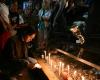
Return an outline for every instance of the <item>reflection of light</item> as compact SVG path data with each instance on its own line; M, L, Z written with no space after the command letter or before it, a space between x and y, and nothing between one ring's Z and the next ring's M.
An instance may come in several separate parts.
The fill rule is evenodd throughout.
M83 76L81 76L82 80L85 80L85 77Z
M74 75L76 75L77 71L74 71Z
M28 7L28 2L23 2L23 9L29 8Z
M72 28L71 27L70 31L75 32L79 31L78 30L78 27L77 26Z

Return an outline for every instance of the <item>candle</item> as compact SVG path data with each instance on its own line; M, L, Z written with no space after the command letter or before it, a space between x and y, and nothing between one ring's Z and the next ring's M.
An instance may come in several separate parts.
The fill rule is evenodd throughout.
M44 51L44 56L46 60L46 51Z
M45 59L47 62L48 64L48 57L47 55Z
M70 66L68 64L67 68L69 74L69 72Z
M62 73L64 70L64 63L62 63L62 68L61 66L62 69Z
M69 80L70 74L69 76L70 72L70 66L68 64L67 68L68 72L68 80Z
M77 71L74 71L74 76L76 76Z
M74 71L73 76L74 80L77 80L77 76L76 78L77 74L77 71Z
M49 52L48 59L50 65L50 58L51 54Z
M59 62L59 75L60 77L61 69L62 62Z
M41 55L41 58L44 59L44 55Z

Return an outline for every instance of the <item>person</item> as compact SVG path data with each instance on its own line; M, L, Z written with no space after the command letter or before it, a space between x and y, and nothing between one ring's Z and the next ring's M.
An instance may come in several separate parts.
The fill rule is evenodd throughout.
M16 35L17 32L13 29L10 23L9 16L8 18L9 12L8 7L5 3L5 0L0 0L0 54L3 49L8 39L12 36Z
M53 43L54 46L57 45L56 47L64 46L62 44L62 43L67 41L68 41L70 40L66 37L69 37L69 33L68 32L70 31L67 31L68 27L67 28L68 24L68 19L67 21L68 17L67 16L70 10L70 4L69 6L70 1L69 3L70 0L65 1L67 0L60 0L55 2L54 1L54 5L55 5L52 10L52 13L50 19L50 26L51 30L49 34L49 44L50 46L53 42L54 44ZM61 43L59 43L60 41Z
M18 8L19 10L18 3L17 1L13 1L13 2L10 7L10 20L12 25L19 24L23 24L24 22L23 18L22 17L19 13Z
M24 20L22 14L20 13L21 8L18 6L18 1L15 0L15 1L12 2L11 6L10 6L10 14L9 14L10 22L11 22L11 24L13 27L17 31L17 35L19 35L20 36L21 34L20 33L24 30L25 28L29 26L28 24L24 22ZM19 34L20 34L20 35Z
M0 54L0 67L3 72L7 74L8 72L8 75L13 76L20 74L20 71L24 68L28 68L32 69L37 67L40 68L42 67L37 63L37 60L33 58L28 56L28 43L32 41L35 37L36 35L35 31L32 30L34 29L29 29L28 27L27 31L24 31L22 36L21 37L17 36L14 36L10 38L7 42L3 51L1 52L4 54Z
M46 47L47 42L46 44L47 36L47 30L49 23L49 19L51 15L50 2L50 0L43 0L42 7L39 11L38 15L39 17L38 30L38 38L39 42L38 40L39 45L39 49L45 49Z
M74 11L73 11L75 7L75 3L74 0L62 0L62 1L59 1L58 5L57 6L55 9L58 9L56 15L54 16L54 22L53 22L53 25L55 27L57 24L59 24L58 26L59 26L59 31L61 31L61 30L63 31L66 30L66 26L69 26L69 24L71 24L72 23L72 19L74 16L73 16L74 15ZM58 22L59 20L56 19L62 19L62 22ZM62 28L62 25L63 25L63 28ZM55 10L56 11L56 10ZM59 23L60 23L60 24Z

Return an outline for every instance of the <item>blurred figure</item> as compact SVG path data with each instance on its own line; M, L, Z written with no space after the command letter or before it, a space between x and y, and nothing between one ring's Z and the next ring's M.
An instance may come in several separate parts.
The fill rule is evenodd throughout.
M89 10L88 19L87 27L86 30L88 31L86 31L88 35L94 35L97 36L94 34L98 34L96 35L100 34L100 9L99 11L100 4L99 6L100 1L98 0L92 0L92 2L91 6Z
M17 27L22 25L19 24L24 24L24 21L22 16L20 12L21 8L19 8L18 3L19 2L15 1L11 4L10 9L10 16L11 24L14 25L12 26L17 25Z
M13 37L8 40L6 45L5 46L4 50L1 52L4 53L0 55L0 67L3 72L6 73L11 76L19 75L21 71L25 68L27 68L32 69L37 67L40 68L42 67L37 63L37 60L33 58L28 56L29 52L28 54L28 43L30 42L35 38L36 34L33 29L29 29L28 27L27 31L23 32L23 34L21 38L20 38L16 36Z
M7 41L10 37L15 35L17 32L14 30L13 29L10 23L10 21L8 17L9 13L8 7L5 3L5 0L0 0L0 54L3 49Z
M16 31L17 31L17 35L20 37L22 35L21 32L22 32L28 27L30 26L26 23L24 23L24 20L22 14L20 12L21 8L19 8L18 3L18 1L13 1L13 2L10 7L10 13L9 17L10 17L11 24Z
M47 35L48 31L47 30L49 23L49 19L51 15L50 2L50 0L43 0L42 7L39 11L38 15L39 17L38 30L38 41L39 47L38 45L39 49L45 49L47 44Z
M61 45L63 44L58 42L66 42L66 40L69 41L68 37L69 39L69 33L68 26L70 21L71 24L73 16L74 2L73 0L61 0L54 2L55 7L54 5L50 19L50 25L51 29L50 33L49 37L50 35L49 39L50 38L49 40L52 40L49 42L52 42L48 44L50 44L54 43L55 44L54 47L57 43L59 46L63 46Z

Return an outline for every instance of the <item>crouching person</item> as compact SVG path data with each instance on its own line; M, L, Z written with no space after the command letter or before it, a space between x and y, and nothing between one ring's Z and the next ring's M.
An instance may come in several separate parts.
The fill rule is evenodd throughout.
M31 57L28 57L28 52L27 48L28 50L27 44L33 40L35 38L36 34L34 30L29 28L21 34L24 34L20 37L16 36L14 36L8 40L6 45L5 46L3 52L2 50L2 54L0 54L0 67L2 70L4 72L10 75L11 76L19 74L21 75L23 74L20 74L21 70L27 67L32 69L36 67L41 68L41 67L37 62L37 60Z

